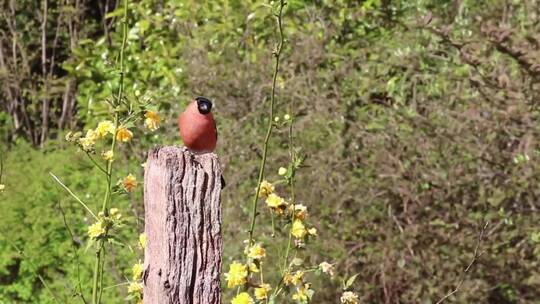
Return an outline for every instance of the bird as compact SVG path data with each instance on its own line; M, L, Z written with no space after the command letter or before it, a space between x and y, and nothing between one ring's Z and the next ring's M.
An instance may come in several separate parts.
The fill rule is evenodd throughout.
M218 135L215 121L212 112L212 101L204 97L196 97L179 116L178 121L180 136L186 147L195 152L212 152L216 149Z
M215 149L217 144L218 134L215 120L211 112L212 108L212 101L204 97L196 97L186 108L184 112L181 113L178 119L178 124L180 136L186 147L194 152L201 153L213 152ZM224 188L226 184L222 175L221 178L221 188Z

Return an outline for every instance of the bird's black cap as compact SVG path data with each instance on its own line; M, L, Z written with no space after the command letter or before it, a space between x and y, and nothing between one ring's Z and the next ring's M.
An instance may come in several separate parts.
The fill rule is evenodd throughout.
M204 97L196 97L195 100L197 101L198 111L202 114L204 115L210 113L212 108L212 102L208 99Z

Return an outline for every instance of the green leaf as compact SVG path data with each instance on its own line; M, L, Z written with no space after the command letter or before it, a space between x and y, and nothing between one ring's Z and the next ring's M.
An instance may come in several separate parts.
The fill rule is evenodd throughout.
M295 258L291 261L291 265L298 266L302 265L303 264L303 260L299 258Z
M85 246L84 252L87 253L90 248L95 244L95 241L94 240L90 238L87 243L86 248Z
M497 207L503 202L506 197L506 195L504 191L500 189L495 189L491 197L487 200L489 204L493 206L493 207Z
M344 290L348 290L352 285L356 279L359 274L360 273L356 274L350 277L346 282L344 286Z
M144 33L150 26L150 22L148 20L142 19L144 20L139 21L139 27L141 34L145 34Z
M124 12L124 8L122 7L118 7L117 9L113 11L108 13L105 15L105 19L108 19L119 16L122 16Z

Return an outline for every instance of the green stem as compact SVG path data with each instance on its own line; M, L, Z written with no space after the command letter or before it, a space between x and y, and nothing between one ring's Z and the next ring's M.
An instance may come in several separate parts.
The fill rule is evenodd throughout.
M292 230L293 224L295 217L295 206L294 208L295 200L294 180L295 172L295 156L294 152L293 129L293 116L291 116L289 123L288 138L289 142L288 144L291 168L290 183L289 182L291 197L291 204L293 204L292 212L291 217L291 226L290 228L288 242L284 260L283 269L283 275L287 269L288 260L292 242ZM291 100L289 103L289 114L292 114L293 107L292 105L293 101Z
M294 208L295 200L294 180L295 170L295 159L293 139L293 120L292 115L289 126L288 138L289 140L289 151L291 167L292 172L291 173L290 181L291 203L293 206L290 221L291 221L290 226L288 241L283 264L281 277L283 278L285 274L288 270L288 263L292 245L292 229L295 217L295 206ZM277 296L281 290L283 279L281 279L277 285L273 296ZM289 105L289 113L293 112L292 111L292 107L293 106Z
M75 258L77 269L76 268L77 274L77 279L78 295L81 299L84 304L88 304L84 296L82 286L80 272L80 261L78 252L78 248L75 245L76 243L74 235L71 229L68 224L65 211L64 210L59 200L57 203L60 211L62 215L64 225L70 236L71 240L71 244L75 257Z
M4 167L3 164L3 153L1 148L0 150L0 183L2 182L3 168Z
M85 151L86 154L92 163L101 171L106 174L107 172L102 166L98 164L90 154L88 151Z
M98 299L98 303L101 303L102 296L103 290L103 272L105 261L105 259L102 259L99 271L100 275L99 292ZM105 248L103 245L102 250L102 254L104 257L105 253Z
M98 218L84 202L67 187L58 177L51 172L49 172L49 173L57 183L61 185L70 195L74 198L94 217L94 219L98 220Z
M272 229L272 233L271 235L273 239L275 236L275 219L273 211L269 211L271 212L271 221Z
M110 200L111 194L112 177L113 161L109 160L107 164L107 169L106 173L107 181L107 186L103 201L103 203L101 211L105 213L107 210L107 205ZM110 151L111 150L114 156L114 154L117 140L116 139L116 130L118 129L119 125L119 115L117 111L115 111L114 123L115 127L114 128L114 132Z
M127 22L128 0L125 0L124 5L123 28L123 32L122 43L120 51L120 82L114 112L114 123L115 127L110 151L114 154L117 140L116 139L116 132L119 126L119 117L118 108L121 104L123 98L124 82L124 52L127 39ZM92 304L98 304L101 302L103 275L103 268L105 255L104 248L104 240L102 237L96 255L96 259L94 269L92 297ZM107 206L111 198L111 188L112 178L113 160L107 162L107 170L106 174L107 180L107 185L101 210L105 214L107 214ZM101 281L101 285L97 283Z
M99 269L101 257L101 243L99 247L99 248L96 252L96 257L94 266L93 277L92 299L92 303L95 304L99 302L97 302L98 290L98 283Z
M277 16L278 28L279 28L280 40L274 53L275 59L274 73L273 74L270 107L270 113L268 125L263 148L263 156L260 164L260 168L258 178L257 189L253 199L251 217L251 223L249 233L249 244L253 245L253 237L257 212L257 207L260 190L260 185L263 181L268 149L269 140L273 129L274 121L275 93L277 77L279 69L280 58L284 39L282 25L282 15L285 2L284 0L280 0L279 12Z
M125 282L117 284L110 286L104 287L103 290L111 289L116 287L129 285L131 283L129 282Z

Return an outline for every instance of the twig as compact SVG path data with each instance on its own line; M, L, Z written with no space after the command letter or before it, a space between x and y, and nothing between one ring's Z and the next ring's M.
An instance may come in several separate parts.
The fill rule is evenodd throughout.
M84 304L88 303L87 302L85 298L83 293L82 288L80 273L80 262L79 258L78 251L74 244L76 243L73 232L72 231L67 222L65 211L61 205L60 201L58 201L58 207L62 215L63 222L65 227L69 234L72 242L71 241L72 246L75 256L77 268L77 276L79 293L78 294L81 298Z
M474 252L474 255L472 259L468 265L462 273L461 272L460 278L454 290L453 290L447 294L437 302L435 304L439 304L443 302L451 296L459 291L468 273L476 262L478 258L483 254L479 252L479 250L480 246L484 238L486 229L487 229L489 222L486 221L479 234L477 240Z
M111 289L116 287L128 285L131 283L129 282L123 282L121 283L109 286L103 288L103 290Z
M106 171L101 165L100 165L95 161L88 151L85 151L86 154L92 163L101 171L105 174L108 175L107 169Z
M60 179L51 172L49 172L49 173L57 183L61 185L66 191L82 205L94 218L94 219L98 220L98 218L84 202L79 198L64 184L60 181Z

